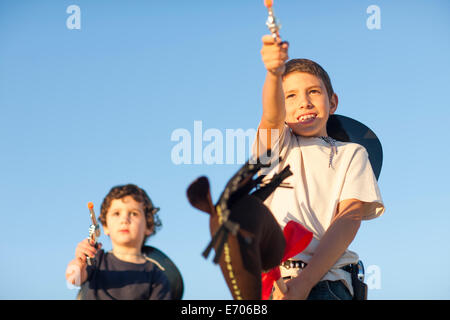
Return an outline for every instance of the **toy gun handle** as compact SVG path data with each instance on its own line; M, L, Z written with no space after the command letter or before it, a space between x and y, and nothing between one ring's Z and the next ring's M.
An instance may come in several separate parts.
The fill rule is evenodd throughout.
M95 216L94 207L93 203L89 201L88 206L92 223L89 229L89 235L88 240L91 245L97 248L97 240L100 236L100 229L99 225ZM87 263L90 267L91 266L95 264L95 259L93 258L87 257Z

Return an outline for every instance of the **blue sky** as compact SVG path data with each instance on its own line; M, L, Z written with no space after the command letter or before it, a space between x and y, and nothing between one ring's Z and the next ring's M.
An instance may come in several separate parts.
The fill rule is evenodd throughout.
M134 183L144 188L159 208L163 229L147 243L165 251L181 269L185 284L185 299L232 299L219 268L200 256L209 240L208 217L190 206L185 195L188 184L202 174L211 180L213 200L217 199L225 184L241 164L174 164L170 154L176 143L170 139L175 129L183 128L193 133L194 121L202 121L203 130L249 129L257 127L261 114L261 92L265 71L260 57L261 37L268 32L265 25L267 13L262 0L230 1L25 1L0 0L0 191L2 230L0 237L0 299L74 299L77 290L67 288L64 276L66 265L73 257L76 244L87 236L90 221L86 203L93 200L97 213L102 200L111 187L119 184ZM380 271L379 286L368 291L371 299L450 299L449 200L449 156L448 139L450 75L450 2L445 0L415 1L356 0L350 1L304 1L274 0L275 12L282 24L281 36L290 42L290 57L314 59L328 71L339 98L338 113L360 120L376 133L383 145L384 161L379 183L387 211L382 217L364 223L350 248L359 253L366 266L375 266ZM68 29L66 8L75 4L81 9L81 29ZM370 15L365 11L372 4L381 9L381 30L368 30L366 23ZM101 240L108 250L110 241L102 234Z

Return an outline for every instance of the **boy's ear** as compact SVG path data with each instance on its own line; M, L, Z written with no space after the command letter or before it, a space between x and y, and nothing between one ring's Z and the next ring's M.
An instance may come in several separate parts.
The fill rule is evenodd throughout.
M329 113L330 115L335 113L337 109L338 103L338 96L334 93L331 98L330 101L330 111Z
M153 232L153 227L151 228L146 228L145 232L145 236L150 236Z
M107 226L103 226L103 230L105 235L109 236L110 235L109 230Z

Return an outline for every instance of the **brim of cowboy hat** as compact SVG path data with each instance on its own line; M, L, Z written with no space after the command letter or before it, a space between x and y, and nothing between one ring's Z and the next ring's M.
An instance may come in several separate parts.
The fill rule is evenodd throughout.
M181 300L183 295L184 289L183 279L179 270L174 263L168 256L158 249L154 247L150 246L145 246L142 248L142 252L148 260L154 263L163 270L167 277L170 283L171 291L171 295L173 300Z
M339 141L356 143L364 146L368 153L370 162L375 175L377 179L379 178L381 171L383 159L383 152L381 143L375 133L369 128L357 120L345 116L333 114L329 118L327 125L327 132L329 136Z

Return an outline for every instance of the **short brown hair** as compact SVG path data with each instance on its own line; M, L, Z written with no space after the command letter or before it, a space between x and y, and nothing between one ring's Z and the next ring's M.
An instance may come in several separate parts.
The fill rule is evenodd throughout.
M283 74L283 78L289 74L293 72L302 72L314 75L315 76L322 80L326 88L328 96L330 100L334 93L330 78L326 71L317 63L311 60L307 59L293 59L288 61L285 65L285 70Z
M106 196L103 201L101 207L101 211L99 219L103 226L107 226L106 221L106 215L111 205L111 202L116 199L121 199L127 196L130 196L136 201L143 204L144 211L146 219L147 228L152 229L152 235L154 235L161 226L161 222L157 214L159 208L155 207L147 194L144 190L133 184L129 184L125 185L121 185L113 187ZM144 245L149 236L144 238L143 245Z

